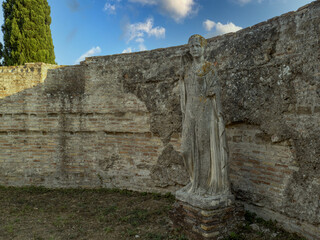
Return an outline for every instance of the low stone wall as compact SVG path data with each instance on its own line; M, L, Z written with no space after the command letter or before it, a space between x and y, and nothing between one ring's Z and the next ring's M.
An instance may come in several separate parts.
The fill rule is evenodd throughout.
M26 74L31 80L25 82L25 86L11 92L2 92L4 98L0 99L0 185L12 186L38 185L49 187L115 187L142 191L173 192L187 183L188 179L180 153L181 116L179 94L179 73L182 55L189 51L185 45L171 48L128 54L88 58L78 66L70 66L49 70L43 84L38 70ZM235 33L209 39L206 54L207 60L216 64L222 87L222 104L230 151L230 175L233 191L238 200L244 202L247 209L252 210L266 218L276 218L288 229L302 234L310 239L319 239L320 219L320 140L320 110L320 78L319 70L320 2L316 1L301 9ZM3 76L2 82L15 78L21 82L26 75L19 75L18 71ZM16 67L12 69L23 69L26 67Z
M0 99L11 95L19 92L25 89L31 88L43 82L46 78L48 69L53 69L61 66L56 65L40 63L28 63L23 66L0 67Z

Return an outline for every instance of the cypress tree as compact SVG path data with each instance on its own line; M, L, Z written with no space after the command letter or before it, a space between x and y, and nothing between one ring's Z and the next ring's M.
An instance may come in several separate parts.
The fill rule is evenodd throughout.
M47 0L5 0L3 3L4 23L2 29L4 36L4 50L3 48L4 65L10 66L13 65L21 65L27 62L41 62L55 64L55 58L53 42L52 40L50 26L51 22L50 11L50 7Z

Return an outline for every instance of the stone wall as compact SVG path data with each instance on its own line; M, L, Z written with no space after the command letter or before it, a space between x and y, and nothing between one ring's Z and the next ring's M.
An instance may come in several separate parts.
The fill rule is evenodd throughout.
M177 188L176 184L183 186L187 180L186 174L179 174L184 172L182 162L178 155L178 164L172 170L157 167L157 162L163 163L161 155L166 146L161 140L158 135L150 130L151 121L150 114L145 103L138 99L134 94L125 92L123 85L119 79L123 78L122 72L115 72L115 64L90 64L88 65L64 67L48 71L48 76L45 83L9 96L2 100L0 106L0 152L0 184L20 186L25 185L43 185L49 187L112 187L125 188L141 191L155 191L162 192L173 191ZM169 171L168 177L159 179L159 185L154 181L165 171ZM178 134L169 141L174 145L178 145ZM173 164L168 159L164 159L164 163ZM127 61L125 56L122 61Z
M188 51L186 45L138 53L88 58L78 66L70 66L49 70L45 81L32 88L10 93L0 101L0 184L13 186L38 185L49 187L115 187L142 191L173 192L186 184L188 180L179 151L181 127L181 115L179 99L179 73L181 57ZM320 75L319 71L320 1L316 1L302 9L237 32L209 39L206 59L216 64L222 87L222 101L230 152L230 176L233 190L238 200L243 202L247 208L266 218L276 218L288 229L302 234L310 239L320 239L320 158L319 154L320 144Z
M19 92L25 89L34 87L45 80L47 75L47 70L50 69L59 68L60 66L50 64L38 63L27 63L23 66L18 66L0 67L0 99Z

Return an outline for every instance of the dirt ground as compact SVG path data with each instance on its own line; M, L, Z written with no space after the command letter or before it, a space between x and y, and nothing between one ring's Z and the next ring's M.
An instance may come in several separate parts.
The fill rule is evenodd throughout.
M49 240L88 239L98 240L103 239L111 240L132 239L169 239L182 240L187 238L177 230L172 229L168 214L174 202L174 197L170 195L163 195L148 193L140 193L124 190L117 190L97 189L93 190L71 189L50 189L30 187L26 188L12 188L0 187L0 240L19 239ZM248 239L261 239L298 240L303 239L277 228L275 223L256 218L253 214L246 213L246 223L241 225L237 231L231 233L227 240Z

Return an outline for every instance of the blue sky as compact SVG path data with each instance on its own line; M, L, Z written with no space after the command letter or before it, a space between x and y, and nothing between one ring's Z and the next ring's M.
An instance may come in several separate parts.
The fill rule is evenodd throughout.
M48 0L51 10L52 23L51 28L57 63L61 65L72 65L78 63L88 56L108 55L167 47L185 44L190 36L196 33L208 38L217 35L245 28L290 11L295 11L300 7L313 1L310 0ZM0 24L3 25L3 17L1 13ZM2 39L2 32L0 38Z

